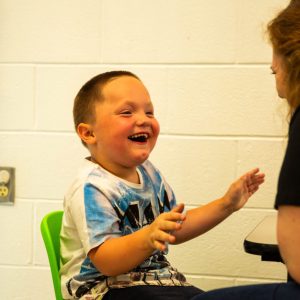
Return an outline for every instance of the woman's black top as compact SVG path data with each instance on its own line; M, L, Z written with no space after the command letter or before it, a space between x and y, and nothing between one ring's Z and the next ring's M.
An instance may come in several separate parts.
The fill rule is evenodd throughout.
M289 127L289 134L287 147L284 159L279 176L277 192L275 203L275 208L281 205L293 205L300 206L300 107L298 107L292 116L291 121Z

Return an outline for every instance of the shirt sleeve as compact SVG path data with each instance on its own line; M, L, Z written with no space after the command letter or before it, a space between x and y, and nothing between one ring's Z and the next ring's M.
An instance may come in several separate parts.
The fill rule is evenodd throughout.
M275 202L275 206L276 210L280 205L295 205L300 206L300 113L298 109L291 121L289 133L289 138L287 147L286 152L279 176L277 193Z
M98 187L89 182L83 186L83 202L78 199L73 199L73 203L82 203L80 206L76 204L72 206L72 213L73 217L76 221L76 226L78 234L86 254L92 249L102 244L106 240L112 237L117 237L121 235L119 227L119 219L108 198L101 191Z

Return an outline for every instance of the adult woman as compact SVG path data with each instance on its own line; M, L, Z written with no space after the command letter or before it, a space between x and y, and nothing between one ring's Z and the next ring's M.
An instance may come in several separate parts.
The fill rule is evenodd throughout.
M291 0L288 6L275 18L268 24L268 31L271 43L273 47L272 72L275 76L277 90L279 97L287 99L290 110L290 122L288 143L285 156L280 173L276 198L275 203L275 208L278 209L277 235L280 252L292 280L286 283L253 285L228 288L208 292L193 298L193 300L233 300L237 299L250 300L258 299L262 300L277 299L300 299L300 226L300 0Z

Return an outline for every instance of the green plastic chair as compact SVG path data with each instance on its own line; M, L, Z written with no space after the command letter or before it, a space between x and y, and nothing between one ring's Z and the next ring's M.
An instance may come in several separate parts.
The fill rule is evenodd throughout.
M62 221L63 211L55 211L48 214L42 219L41 226L41 232L44 242L48 257L51 271L54 288L56 300L63 300L61 292L61 284L59 271L60 267L60 232Z

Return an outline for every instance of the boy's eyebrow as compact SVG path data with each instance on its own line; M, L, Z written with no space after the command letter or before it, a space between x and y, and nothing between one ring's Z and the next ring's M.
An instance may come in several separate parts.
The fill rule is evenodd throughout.
M133 101L129 100L125 100L123 103L123 105L129 105L134 106L137 104ZM152 101L150 101L146 103L146 105L153 106L153 105Z

